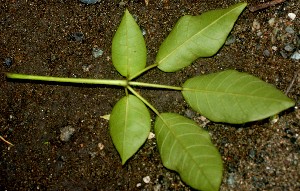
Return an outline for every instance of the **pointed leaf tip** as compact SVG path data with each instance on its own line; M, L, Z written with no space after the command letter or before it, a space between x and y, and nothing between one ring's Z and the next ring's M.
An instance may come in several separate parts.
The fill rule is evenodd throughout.
M188 80L184 83L182 94L189 105L195 110L215 122L223 122L235 124L240 124L252 121L260 120L271 116L291 107L296 103L272 85L265 82L251 75L233 70L228 70L226 71L200 76L195 77Z
M112 61L114 66L121 75L125 77L129 78L144 69L146 65L146 61L147 53L145 42L143 36L139 27L132 16L127 9L126 9L121 22L113 38L112 45Z
M133 95L129 95L124 97L117 102L112 111L110 117L109 123L110 129L110 133L114 144L117 150L120 155L122 160L122 164L125 164L128 159L137 152L137 151L143 144L146 141L150 131L151 124L149 111L142 101Z
M226 9L212 10L197 16L193 16L187 15L180 18L171 32L161 45L158 52L156 59L159 69L165 72L173 72L183 68L191 64L195 60L200 57L208 57L212 56L222 47L236 20L247 4L245 3L239 3Z

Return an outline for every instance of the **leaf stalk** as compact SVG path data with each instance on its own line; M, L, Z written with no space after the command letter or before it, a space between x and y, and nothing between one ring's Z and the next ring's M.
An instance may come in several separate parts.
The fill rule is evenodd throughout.
M128 83L127 84L127 80L118 80L102 79L98 79L78 78L72 78L58 77L46 76L30 75L24 74L10 73L6 73L7 78L16 79L28 80L43 81L57 82L66 83L78 83L89 84L106 85L110 85L127 87Z
M184 89L182 87L172 86L158 84L154 84L141 82L130 81L129 80L128 85L134 86L147 87L156 88L167 89L176 90L180 91Z
M131 87L129 86L127 87L130 92L131 92L137 97L146 105L158 116L160 116L160 112L159 114L158 110L156 110L154 106L153 106L145 99Z
M128 81L130 81L135 78L139 76L143 73L153 68L158 66L158 64L153 64L145 68L139 72L129 78L128 77Z

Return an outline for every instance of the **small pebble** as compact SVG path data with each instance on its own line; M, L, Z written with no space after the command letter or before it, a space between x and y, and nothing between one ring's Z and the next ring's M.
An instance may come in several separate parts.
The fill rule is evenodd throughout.
M105 149L104 148L104 144L100 143L98 143L98 148L101 150Z
M239 133L241 133L243 130L243 128L238 128L236 132Z
M199 119L203 122L207 121L207 118L203 116L200 116Z
M119 3L119 7L120 5L121 7L126 5L126 3L122 1Z
M275 116L270 117L270 120L271 124L274 124L278 122L279 118L279 116L277 115L273 115Z
M228 179L227 178L227 183L231 186L233 186L235 183L235 178L233 173L230 173Z
M147 176L143 178L144 183L146 183L146 184L150 182L150 176Z
M285 28L285 31L290 34L294 34L294 29L291 27L289 26Z
M92 54L94 58L97 58L103 55L103 50L100 49L96 46L95 46L92 51Z
M294 50L294 46L289 44L288 44L283 48L287 51L290 52Z
M259 44L258 44L255 46L257 50L260 50L261 49L261 45Z
M143 36L147 35L146 34L146 31L143 27L141 30Z
M155 138L155 134L151 132L150 132L148 136L148 139L152 139Z
M85 72L89 72L92 67L92 65L84 64L82 67L83 71Z
M266 50L263 51L263 55L266 57L270 57L270 51L266 49Z
M136 186L137 187L141 187L143 185L141 183L137 183Z
M258 37L262 36L263 33L260 31L258 31L257 34L257 36L260 36Z
M259 30L260 28L260 23L256 20L254 20L252 25L252 29L255 30Z
M185 111L185 115L189 118L193 118L196 114L193 110L188 109Z
M296 14L294 13L288 13L288 17L292 20L294 20L296 18Z
M63 128L59 131L61 131L60 138L61 141L65 141L65 142L69 141L71 137L74 133L75 132L75 128L74 128L70 126L67 126Z
M8 57L9 58L5 58L3 63L5 63L3 64L7 67L11 67L13 63L13 62L12 58Z
M96 157L95 156L97 155L97 152L89 152L90 155L92 159Z
M296 53L295 51L291 57L291 59L299 60L300 59L300 55L299 51L296 51Z
M80 2L87 4L94 4L101 1L102 0L80 0Z
M273 27L275 23L275 18L271 18L268 22L271 27Z
M236 41L236 37L233 35L229 35L226 40L225 45L228 45L232 44Z
M284 58L288 58L288 56L284 51L280 51L281 56Z
M153 187L153 191L160 191L162 186L161 184L158 184Z
M80 32L76 32L69 34L68 39L68 40L73 41L82 42L84 39L84 34Z
M254 149L251 149L249 152L249 157L253 159L255 158L256 152Z
M278 48L276 46L272 46L272 50L275 51L277 51Z

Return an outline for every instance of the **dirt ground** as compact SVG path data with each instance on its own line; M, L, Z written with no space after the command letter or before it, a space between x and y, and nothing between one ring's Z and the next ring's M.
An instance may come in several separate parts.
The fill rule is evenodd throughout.
M196 15L212 9L229 7L239 1L233 0L177 0L161 1L149 0L147 7L144 1L105 1L92 5L85 5L76 0L0 0L0 135L15 145L11 146L1 140L0 145L1 154L0 163L0 190L67 190L71 191L92 190L156 190L193 190L182 182L177 174L163 167L154 138L147 141L140 151L123 166L109 135L107 120L100 117L110 113L114 105L124 94L124 89L106 86L77 85L7 80L2 72L10 72L67 77L122 79L112 65L111 58L111 42L126 7L134 15L144 34L148 50L148 65L153 63L159 46L180 17L187 14ZM234 69L252 74L272 84L296 101L296 106L280 113L277 121L268 119L242 125L233 125L209 122L188 107L180 93L175 91L139 89L139 92L161 112L176 112L193 119L210 132L214 143L221 153L224 163L224 174L220 190L286 190L295 191L300 189L300 62L296 52L300 50L300 0L289 0L271 7L252 12L248 8L269 1L249 0L249 5L239 18L230 35L230 40L214 57L198 59L190 66L176 73L164 73L156 68L143 75L138 81L158 83L179 86L190 77L228 69ZM67 127L75 130L69 140L61 141L61 131ZM96 46L103 51L103 55L95 58L91 52ZM294 13L297 17L293 19L289 13ZM145 177L150 178L150 182L143 181Z

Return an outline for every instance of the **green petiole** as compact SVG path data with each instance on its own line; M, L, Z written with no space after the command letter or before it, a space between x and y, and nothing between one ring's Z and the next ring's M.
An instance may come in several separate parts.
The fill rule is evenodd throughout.
M6 73L7 78L16 79L30 80L41 81L59 82L66 83L77 83L90 84L109 85L120 86L127 87L127 80L114 80L100 79L96 79L78 78L69 78L59 77L45 76L31 75L12 73Z
M180 87L172 86L157 84L146 83L140 82L131 81L127 83L129 84L128 85L132 86L147 87L155 88L166 89L176 90L180 91L184 88Z
M78 78L72 78L56 77L48 76L30 75L24 74L10 73L6 73L7 78L14 79L30 80L41 81L59 82L64 83L74 83L91 84L106 85L121 86L127 88L129 84L130 85L133 86L148 87L166 89L177 90L181 91L183 87L170 86L158 84L154 84L148 83L138 82L123 80L118 80L102 79L98 79Z

